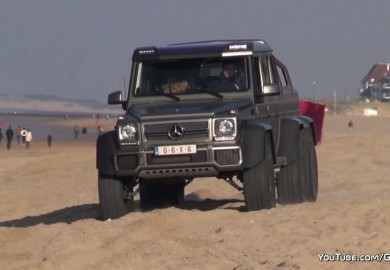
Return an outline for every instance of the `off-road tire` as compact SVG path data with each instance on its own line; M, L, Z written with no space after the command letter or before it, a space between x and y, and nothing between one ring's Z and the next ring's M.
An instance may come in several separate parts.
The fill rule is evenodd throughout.
M299 132L299 149L298 158L285 166L277 173L277 189L278 203L286 205L287 204L296 204L308 201L316 201L318 190L318 173L316 152L310 129L306 128Z
M265 142L265 157L263 161L251 168L244 171L243 174L243 182L244 194L246 209L249 211L254 211L264 209L269 209L275 207L276 203L275 188L275 181L273 165L273 161L271 149L271 143L270 138L267 134Z
M184 202L185 188L185 184L184 180L180 180L177 182L176 182L170 184L166 184L166 198L169 204L174 205L178 205Z
M156 180L152 180L140 179L140 205L143 210L151 210L151 209L163 206L166 204L177 205L184 201L184 190L185 184L183 180L167 181L165 182Z
M161 182L156 180L146 179L139 179L140 202L140 206L142 210L150 210L154 208L160 207L164 205L164 184Z
M133 206L133 198L127 198L128 193L133 191L130 185L125 185L125 182L122 180L109 177L99 173L98 181L99 199L102 215L102 220L112 219L116 219L121 217L125 215L131 211Z
M303 203L303 200L301 194L300 186L299 167L299 160L297 159L288 164L279 170L276 176L277 194L277 202L283 205Z
M316 201L318 193L318 171L317 158L315 146L309 130L308 128L301 136L302 146L304 154L301 158L300 167L300 182L301 186L302 198L304 202L312 202Z

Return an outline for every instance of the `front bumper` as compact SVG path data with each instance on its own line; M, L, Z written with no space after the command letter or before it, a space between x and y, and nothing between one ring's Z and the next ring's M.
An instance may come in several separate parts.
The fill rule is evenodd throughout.
M235 171L240 170L242 166L242 152L240 146L234 145L226 146L216 146L211 144L197 145L197 152L193 154L178 155L160 156L155 155L152 147L146 150L134 149L133 151L129 149L120 151L113 154L114 168L117 176L129 176L145 178L182 177L196 177L217 176L222 172Z

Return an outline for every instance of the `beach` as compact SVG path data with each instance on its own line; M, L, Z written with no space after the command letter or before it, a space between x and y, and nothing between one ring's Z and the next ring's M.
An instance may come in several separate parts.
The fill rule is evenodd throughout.
M356 115L335 115L327 114L325 118L322 142L317 147L319 174L319 192L317 202L283 206L278 204L275 209L252 212L245 212L243 195L224 181L213 178L196 179L186 187L185 203L177 207L167 207L145 212L139 211L137 195L134 211L119 219L102 221L98 202L97 173L95 164L96 124L93 119L83 119L60 121L47 121L47 125L66 127L70 129L76 124L90 128L91 135L75 139L55 140L49 149L45 140L34 140L28 150L14 142L12 150L5 150L5 137L0 148L0 253L1 269L125 269L129 270L148 269L185 269L220 270L233 269L239 270L260 269L389 269L390 262L357 262L347 258L371 258L349 256L390 254L390 153L390 116L367 117ZM114 127L115 119L102 119L101 124L106 132ZM347 127L348 121L353 121L353 128Z
M33 138L36 140L45 140L49 134L52 136L54 140L70 140L74 139L74 127L76 124L79 128L79 139L95 139L97 136L97 126L101 125L104 130L108 130L113 129L117 117L109 117L111 118L102 117L96 118L97 115L89 114L87 118L87 114L69 114L65 116L59 113L55 114L46 113L36 114L29 113L24 115L18 114L0 114L0 127L3 133L3 135L10 125L16 134L16 129L19 127L26 129L30 129L33 134ZM83 133L81 132L84 127L87 132Z

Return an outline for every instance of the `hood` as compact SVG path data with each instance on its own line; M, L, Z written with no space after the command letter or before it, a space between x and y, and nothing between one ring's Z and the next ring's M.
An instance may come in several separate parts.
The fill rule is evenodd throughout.
M252 106L253 103L251 99L234 99L230 100L223 100L201 101L183 101L175 103L171 102L167 103L150 103L134 104L129 108L129 112L138 118L147 116L166 115L180 114L203 113L213 113L217 115L227 112L232 109L236 109L241 110L246 108Z

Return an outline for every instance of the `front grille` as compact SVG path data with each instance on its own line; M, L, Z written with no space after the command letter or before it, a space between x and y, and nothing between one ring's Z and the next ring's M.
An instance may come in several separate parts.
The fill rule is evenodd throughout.
M171 140L168 135L168 130L172 125L177 124L181 125L184 129L184 136L179 140L203 139L209 138L209 121L184 121L186 122L164 123L159 123L145 124L143 128L144 128L144 136L146 141L164 141Z

